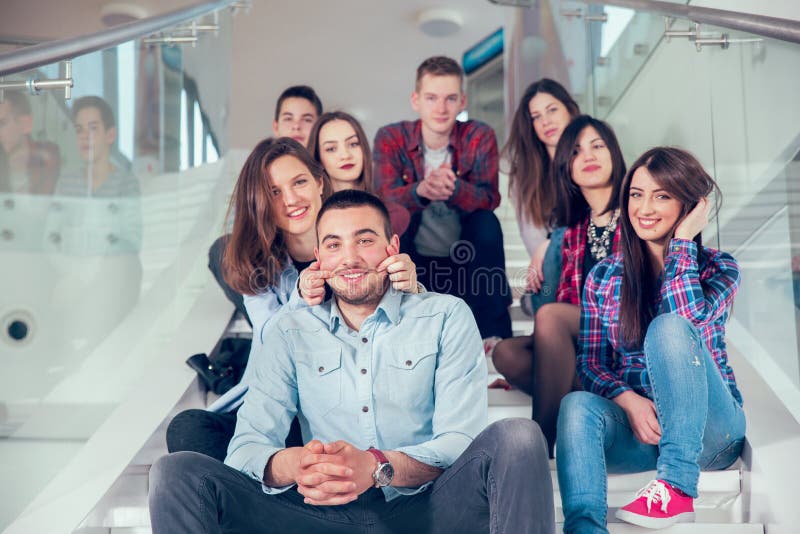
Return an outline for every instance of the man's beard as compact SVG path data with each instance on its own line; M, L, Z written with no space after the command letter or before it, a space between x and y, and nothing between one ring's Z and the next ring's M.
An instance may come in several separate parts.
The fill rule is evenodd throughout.
M388 289L390 281L388 276L384 276L379 282L368 283L359 294L354 294L336 287L335 284L329 284L335 296L340 300L351 305L362 305L373 304L377 305L381 300Z

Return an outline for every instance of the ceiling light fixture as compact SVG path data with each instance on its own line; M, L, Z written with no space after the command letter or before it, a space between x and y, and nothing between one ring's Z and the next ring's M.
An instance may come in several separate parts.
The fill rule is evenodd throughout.
M143 7L135 4L124 2L112 2L103 6L101 10L101 21L105 26L110 27L128 23L146 18L148 17L148 11Z
M452 9L444 8L431 8L420 11L417 15L417 27L425 34L432 37L446 37L457 33L463 25L463 19L459 12Z

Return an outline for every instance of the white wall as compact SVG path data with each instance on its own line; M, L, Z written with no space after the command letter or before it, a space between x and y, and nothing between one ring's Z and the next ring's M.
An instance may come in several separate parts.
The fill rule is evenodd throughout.
M744 13L751 13L766 16L796 20L800 20L800 2L793 0L691 0L691 5L699 7L705 7L725 10Z

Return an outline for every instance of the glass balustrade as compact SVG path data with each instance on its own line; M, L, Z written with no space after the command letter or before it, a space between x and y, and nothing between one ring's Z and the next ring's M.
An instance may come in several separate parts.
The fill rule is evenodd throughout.
M149 392L132 390L154 367L141 354L156 354L168 346L202 283L207 247L221 228L230 187L222 158L227 151L231 21L227 10L205 23L219 25L215 34L201 34L194 44L171 45L142 38L72 59L73 94L66 100L63 90L44 90L36 96L25 90L5 89L0 97L0 366L0 485L6 489L0 508L0 530L8 526L78 452L124 399ZM62 78L65 68L56 62L27 72L4 73L4 82ZM187 35L187 29L171 28L164 35Z

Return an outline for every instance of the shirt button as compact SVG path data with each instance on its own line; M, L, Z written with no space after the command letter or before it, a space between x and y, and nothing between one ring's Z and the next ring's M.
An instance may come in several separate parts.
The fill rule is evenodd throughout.
M362 408L362 412L366 413L367 411L368 413L369 409L367 406L363 406Z
M361 372L362 375L365 375L367 372L368 371L364 368L362 368L360 372Z
M324 372L325 368L322 366L321 365L318 369L319 373Z
M406 360L405 363L406 366L410 367L412 365L412 361L410 360Z
M368 338L364 337L362 337L361 341L364 343L368 343Z

